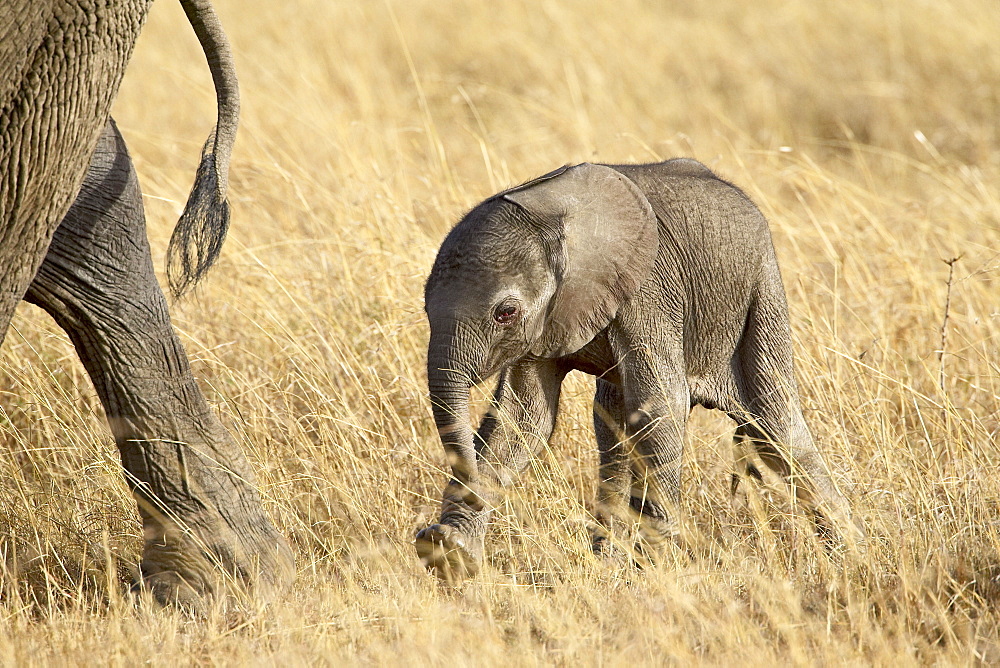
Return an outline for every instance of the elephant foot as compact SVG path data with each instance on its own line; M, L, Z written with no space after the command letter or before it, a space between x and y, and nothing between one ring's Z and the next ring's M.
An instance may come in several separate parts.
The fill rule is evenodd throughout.
M616 514L608 512L598 513L598 523L590 528L592 553L599 559L607 564L619 564L628 562L631 550L622 544L623 538L631 533L627 524Z
M482 561L483 541L481 537L470 537L453 527L442 524L435 524L418 532L415 542L417 553L423 565L440 579L450 584L457 584L478 574Z
M837 551L846 550L862 556L867 555L868 536L863 524L858 517L853 517L848 510L834 506L833 508L811 509L810 513L814 524L816 534L828 551Z
M631 550L625 549L620 543L605 532L594 532L592 535L592 542L591 546L593 554L606 566L617 568L623 566L634 565L634 560L630 555Z
M608 565L619 566L625 565L640 569L647 568L659 563L677 563L676 556L679 550L683 552L679 545L680 536L675 522L668 519L626 512L612 513L605 512L599 515L598 524L591 529L592 550L595 556Z
M265 519L266 525L240 536L227 525L217 526L214 531L174 530L166 532L160 531L158 537L146 542L140 566L141 580L134 585L133 590L148 591L158 603L176 607L197 614L206 612L215 601L269 603L289 587L295 576L294 559L286 541Z

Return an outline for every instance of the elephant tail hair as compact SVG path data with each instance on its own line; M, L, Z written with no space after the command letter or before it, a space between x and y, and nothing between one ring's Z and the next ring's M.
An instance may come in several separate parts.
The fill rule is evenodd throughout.
M172 234L167 253L167 278L174 298L179 298L203 277L219 256L230 222L230 209L227 197L229 165L239 118L239 91L231 49L220 22L209 0L181 0L182 6L204 50L216 90L218 113L216 126L205 145L192 190L180 219Z
M206 145L193 187L184 210L172 234L167 251L167 274L170 291L177 300L199 281L218 258L230 224L230 207L224 190L219 181L215 154L211 149L214 140L211 136Z

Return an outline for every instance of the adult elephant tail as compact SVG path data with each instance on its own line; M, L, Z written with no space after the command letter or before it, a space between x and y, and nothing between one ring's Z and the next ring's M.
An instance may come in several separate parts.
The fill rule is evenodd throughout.
M230 221L230 211L227 196L229 164L239 118L239 91L231 49L220 22L208 0L180 0L183 8L204 50L212 75L217 95L218 117L215 128L205 144L193 187L184 210L172 235L167 252L167 273L170 290L175 298L179 298L203 276L219 256Z

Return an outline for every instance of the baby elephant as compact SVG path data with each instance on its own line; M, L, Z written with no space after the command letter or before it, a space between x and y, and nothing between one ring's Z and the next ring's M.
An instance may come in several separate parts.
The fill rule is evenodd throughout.
M686 415L695 404L723 410L737 422L737 437L753 445L761 459L789 482L824 530L850 518L846 500L835 488L804 421L798 401L785 296L767 222L748 197L695 160L677 159L651 165L580 165L562 168L485 200L465 216L444 240L426 285L425 305L431 329L428 353L428 378L434 418L454 475L444 491L440 522L417 533L416 549L425 566L451 582L477 573L482 562L484 538L497 487L508 485L552 436L562 381L573 368L597 376L593 423L600 452L597 551L615 520L637 511L646 537L655 541L675 534ZM469 422L470 386L499 372L492 406L474 435Z

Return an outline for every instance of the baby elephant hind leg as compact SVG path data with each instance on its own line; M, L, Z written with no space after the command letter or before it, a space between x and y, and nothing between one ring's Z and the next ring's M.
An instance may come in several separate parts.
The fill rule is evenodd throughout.
M754 450L764 464L779 475L790 485L796 498L813 516L818 534L828 540L835 538L858 542L864 534L852 519L848 501L836 488L826 463L814 442L801 412L794 375L790 335L785 314L784 298L771 300L759 299L751 310L744 336L737 352L734 367L738 391L737 404L727 411L738 422L737 437ZM760 480L760 473L748 462L746 473ZM733 492L737 492L738 478L734 476Z
M767 417L752 418L738 426L736 436L749 444L763 463L787 482L797 500L812 516L816 525L817 534L827 541L850 536L857 538L846 498L836 489L825 463L807 431L801 415L793 416L793 426L790 432L782 429L781 418ZM746 469L749 476L758 480L762 477L751 462Z
M55 234L45 260L25 298L45 309L68 333L99 395L117 444L128 483L139 506L146 543L141 561L142 583L157 599L196 608L209 597L247 589L265 600L289 584L295 572L288 546L263 511L250 464L210 409L190 371L187 357L171 326L166 301L156 281L146 238L141 196L125 144L110 122L96 150L79 196Z

